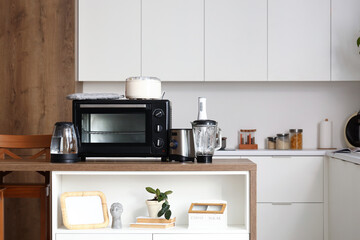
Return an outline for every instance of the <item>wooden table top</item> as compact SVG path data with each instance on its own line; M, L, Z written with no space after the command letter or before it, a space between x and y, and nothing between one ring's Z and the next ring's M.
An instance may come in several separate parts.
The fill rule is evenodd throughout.
M100 161L93 160L84 162L72 163L52 163L43 159L38 159L34 160L30 159L23 159L19 160L11 159L6 159L4 160L0 160L0 171L256 171L256 164L247 159L214 159L212 164L196 163L191 163L167 162L143 160L132 160L110 161Z

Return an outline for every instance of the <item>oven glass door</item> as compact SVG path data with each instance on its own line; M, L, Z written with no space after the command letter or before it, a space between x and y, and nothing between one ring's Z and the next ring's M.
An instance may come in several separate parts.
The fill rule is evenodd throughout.
M117 107L113 106L110 108L82 108L81 113L81 142L87 144L87 143L112 144L122 145L127 146L141 145L143 146L151 144L150 120L151 114L149 110L145 106L136 108L126 107L122 107L121 105Z

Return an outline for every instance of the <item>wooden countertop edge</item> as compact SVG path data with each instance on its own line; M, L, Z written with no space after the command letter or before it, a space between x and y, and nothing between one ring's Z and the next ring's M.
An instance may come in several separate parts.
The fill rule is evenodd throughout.
M67 164L63 163L52 163L44 161L32 160L14 160L0 160L0 171L256 171L256 164L247 159L233 160L221 160L217 159L210 164L186 163L151 161L153 162L145 161L111 161L105 162L99 161L83 162Z

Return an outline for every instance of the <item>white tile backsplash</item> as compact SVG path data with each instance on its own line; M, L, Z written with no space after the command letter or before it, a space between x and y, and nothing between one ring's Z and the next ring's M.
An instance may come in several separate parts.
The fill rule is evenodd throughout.
M257 141L260 149L264 148L266 137L287 131L291 128L300 128L304 129L303 138L303 148L312 149L318 147L318 123L326 117L333 122L333 142L335 147L341 147L345 145L343 134L344 124L349 117L360 109L360 82L222 82L162 82L162 89L166 92L165 98L171 100L173 112L173 128L191 128L190 122L197 118L197 97L207 97L207 109L208 117L217 121L227 139L227 147L235 148L238 143L238 130L244 128L257 128ZM124 83L116 82L83 82L83 92L113 92L124 94Z

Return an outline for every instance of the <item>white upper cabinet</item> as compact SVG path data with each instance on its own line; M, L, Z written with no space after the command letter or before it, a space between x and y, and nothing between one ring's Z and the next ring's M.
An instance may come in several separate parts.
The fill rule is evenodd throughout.
M139 76L141 70L140 65L141 51L140 53L141 46L140 42L141 36L141 0L79 0L78 25L79 23L78 56L78 79L81 81L122 81L131 76Z
M263 81L267 80L267 0L205 0L205 81Z
M330 81L330 0L268 0L268 79L275 81Z
M360 37L360 0L332 0L332 72L331 70L332 80L340 80L349 81L360 80L360 56L359 54L360 48L357 47L356 42L357 38Z
M142 0L142 75L159 77L163 81L204 81L204 0Z

